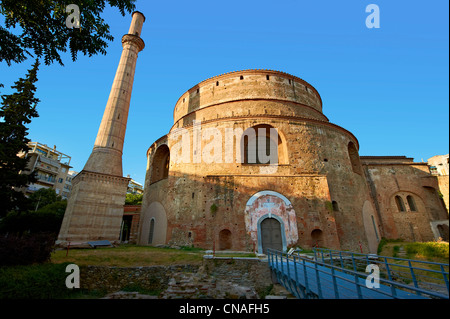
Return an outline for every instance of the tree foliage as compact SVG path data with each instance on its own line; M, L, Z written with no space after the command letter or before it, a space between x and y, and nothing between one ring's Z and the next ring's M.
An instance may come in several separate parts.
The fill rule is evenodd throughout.
M62 201L62 197L61 196L57 194L55 190L50 188L41 188L29 196L31 209L34 210L39 210L44 207L48 205L52 204L56 202Z
M30 196L30 210L26 212L20 212L13 211L8 213L0 222L0 233L14 234L17 236L21 236L25 234L35 234L44 232L47 233L57 235L60 229L67 205L67 200L63 200L53 189L40 189Z
M126 194L125 205L141 205L142 203L143 195L141 194Z
M63 66L61 54L69 49L73 62L77 59L78 54L81 53L90 57L99 54L106 54L107 42L113 40L109 26L101 16L107 4L118 9L123 16L127 13L131 13L135 8L135 0L29 0L1 0L0 5L0 12L5 18L5 27L0 26L0 62L5 61L8 65L25 61L30 56L37 58L43 58L47 66L56 61ZM68 28L65 23L69 15L66 11L66 7L70 4L79 5L81 28ZM16 34L10 31L17 28Z
M36 109L37 103L40 101L35 96L37 76L36 76L39 65L37 60L30 71L29 70L25 78L20 78L12 87L16 91L9 95L5 95L1 97L0 118L0 203L0 217L5 216L8 211L15 210L26 210L28 204L24 194L19 190L36 181L34 174L26 173L27 169L27 158L17 156L22 152L26 153L29 149L27 144L30 140L27 138L28 132L26 125L31 123L31 119L38 116Z
M25 78L20 78L12 87L16 92L2 97L0 116L0 218L13 210L21 212L27 210L27 199L19 190L35 181L35 174L20 174L26 171L27 157L20 158L16 156L21 152L28 152L28 134L26 125L31 123L31 119L38 116L36 106L39 101L35 96L37 76L40 59L47 65L57 62L63 66L61 55L69 50L73 61L77 60L77 55L81 53L90 57L99 54L106 54L107 42L114 40L109 31L109 25L103 20L102 15L106 5L117 8L123 16L127 13L131 13L135 8L135 0L4 0L0 0L0 14L4 16L4 25L0 25L0 62L5 62L10 66L14 63L20 63L31 57L37 60ZM80 16L81 28L67 28L66 20L70 14L66 12L66 7L70 4L77 4L80 10ZM0 83L0 89L4 85Z

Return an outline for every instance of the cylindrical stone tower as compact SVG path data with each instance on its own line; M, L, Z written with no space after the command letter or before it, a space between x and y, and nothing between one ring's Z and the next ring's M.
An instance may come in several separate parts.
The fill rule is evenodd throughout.
M145 16L139 12L134 12L130 29L128 34L124 35L122 39L123 51L109 97L95 142L93 151L84 168L87 171L96 172L118 176L122 176L122 154L133 83L138 53L146 46L140 36Z
M83 170L73 180L73 187L58 238L57 244L65 245L69 242L84 242L102 240L117 241L119 236L123 213L123 207L128 184L130 179L122 177L122 154L133 83L138 53L145 47L144 42L140 37L145 17L141 12L133 12L129 33L122 37L123 51L96 139L93 150Z
M147 152L148 162L144 196L141 211L139 245L160 245L195 246L209 249L266 252L268 248L286 250L291 246L310 247L320 246L336 249L360 249L359 243L367 251L375 252L378 244L375 234L376 221L358 152L359 143L352 133L329 121L322 109L322 100L317 90L308 82L287 73L269 70L244 70L216 76L199 83L180 96L174 108L174 123L168 134L153 142ZM273 161L255 160L261 154L273 156Z

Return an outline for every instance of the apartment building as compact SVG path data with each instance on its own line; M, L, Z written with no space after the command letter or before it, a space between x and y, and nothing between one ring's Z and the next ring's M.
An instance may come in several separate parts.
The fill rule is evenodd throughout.
M66 180L69 175L71 157L61 152L56 150L56 146L50 147L45 144L42 144L38 142L30 142L27 146L31 149L26 153L19 154L20 158L24 156L29 158L28 165L29 172L35 171L37 179L36 183L31 184L25 189L26 194L30 194L42 188L51 188L55 190L57 194L62 196L63 198L67 198L70 192L66 187Z
M128 185L127 192L129 194L136 194L140 195L144 193L144 189L143 185L136 181L132 179L131 179ZM130 175L127 176L130 177Z

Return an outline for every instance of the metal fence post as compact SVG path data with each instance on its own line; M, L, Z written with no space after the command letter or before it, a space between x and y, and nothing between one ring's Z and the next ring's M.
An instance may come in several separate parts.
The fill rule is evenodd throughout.
M359 284L359 276L358 278L357 272L356 265L353 253L352 254L352 262L354 270L355 283L358 296L359 299L362 299L362 295L361 288Z
M331 248L329 251L330 257L330 264L333 265L333 261Z
M356 266L354 258L354 254L352 253L351 254L352 262L353 266L353 269L356 273L357 269L356 271Z
M307 269L304 258L302 261L303 261L304 278L305 282L306 295L309 295L310 290L309 287L307 272Z
M384 257L386 269L388 274L388 278L391 282L392 280L392 278L388 262L387 263L387 259L388 258ZM396 290L393 284L391 284L391 288L392 296L395 297L396 297Z
M289 261L289 257L290 256L286 255L287 272L288 277L290 280L290 274Z
M338 289L337 282L335 274L335 270L333 266L331 269L332 274L333 284L336 300L337 299L339 299L339 294Z
M449 291L449 283L448 278L445 272L443 265L440 265L441 271L447 288L447 291Z
M278 260L278 252L275 251L274 253L275 255L275 262L277 271L279 271Z
M412 265L410 260L408 260L408 264L410 269L411 274L414 285L416 288L420 288L418 286L418 283L415 275L414 272ZM418 291L416 291L417 296L422 294Z
M318 267L317 263L315 263L315 270L317 283L318 289L318 294L320 299L323 299L321 287L320 278L319 274Z

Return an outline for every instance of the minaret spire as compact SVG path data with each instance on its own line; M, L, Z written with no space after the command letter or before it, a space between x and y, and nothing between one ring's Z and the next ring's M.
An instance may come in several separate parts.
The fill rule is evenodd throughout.
M146 46L140 36L145 18L143 14L137 11L132 14L132 20L128 34L122 36L122 43L123 49L119 64L94 145L92 152L82 171L72 181L73 186L58 238L57 244L65 245L69 242L83 242L101 240L118 241L123 214L123 207L130 178L123 177L122 164L122 154L135 71L138 54Z
M123 176L122 167L122 154L131 96L138 53L145 48L144 42L140 37L145 18L143 14L138 11L134 12L130 28L128 33L122 37L122 42L123 50L119 64L100 126L94 146L93 150L84 168L85 171L95 172L119 176Z

